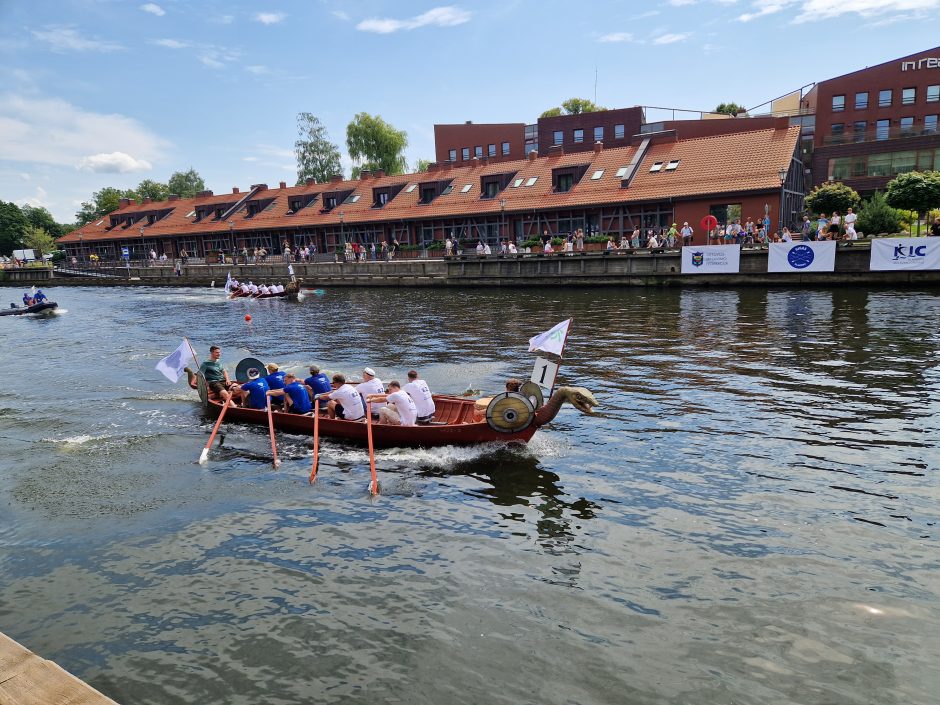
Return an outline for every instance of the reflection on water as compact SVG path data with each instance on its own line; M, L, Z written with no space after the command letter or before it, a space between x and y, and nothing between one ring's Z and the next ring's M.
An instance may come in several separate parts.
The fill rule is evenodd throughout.
M0 628L122 702L697 703L931 703L938 685L930 656L938 651L937 519L940 412L940 300L935 291L750 289L572 290L558 288L520 291L330 290L304 301L225 301L218 291L173 289L50 291L65 310L43 321L8 316L0 359L12 373L0 394L0 435L4 450L0 534ZM248 353L299 371L311 363L355 375L368 364L386 381L417 367L436 392L499 391L506 377L528 375L527 339L569 316L575 320L559 382L589 387L604 406L593 419L567 408L527 446L382 450L376 455L382 494L369 498L367 451L326 440L318 482L309 486L310 439L281 435L283 467L273 472L266 430L232 424L207 467L195 463L210 427L186 388L168 384L152 367L187 334L201 354L215 342L229 367Z

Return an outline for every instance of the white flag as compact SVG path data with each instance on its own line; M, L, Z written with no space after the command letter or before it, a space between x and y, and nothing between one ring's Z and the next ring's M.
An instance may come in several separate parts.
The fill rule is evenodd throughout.
M572 319L569 319L556 325L548 331L534 337L529 340L529 351L535 351L539 350L561 356L570 323Z
M170 381L174 383L178 382L186 366L194 359L190 345L185 339L179 347L170 355L158 362L155 369L167 377Z
M227 273L227 278L226 283L224 289L224 291L229 292L232 287L232 280L230 272Z

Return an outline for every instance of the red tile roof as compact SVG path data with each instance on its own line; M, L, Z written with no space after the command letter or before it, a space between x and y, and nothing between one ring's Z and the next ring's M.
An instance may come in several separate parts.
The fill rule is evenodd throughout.
M488 164L447 167L431 172L260 190L224 221L206 217L197 222L191 214L198 206L234 203L250 192L233 193L126 206L104 217L102 224L91 223L59 239L62 243L76 242L82 237L89 240L129 239L142 224L146 237L210 234L228 232L230 220L235 232L339 225L341 213L346 225L387 221L418 220L501 213L500 201L505 201L505 213L657 201L753 191L774 191L780 188L778 170L789 166L799 138L800 127L768 129L676 141L654 141L644 155L628 188L615 173L630 163L639 147L635 146ZM585 166L584 176L566 193L553 193L552 173L555 168ZM135 223L131 228L109 227L111 217L160 211L172 208L170 214L151 225ZM481 199L481 176L516 173L508 186L491 199ZM452 192L437 196L430 204L420 204L421 184L452 179ZM348 191L360 196L356 203L345 202L324 213L321 193ZM405 187L382 207L374 208L373 189L401 185ZM291 197L318 194L316 201L292 215L287 214ZM253 201L274 199L269 209L247 218L247 204ZM651 164L679 160L675 171L650 172ZM603 172L597 179L590 178L597 171ZM524 185L534 177L534 185ZM418 184L410 193L409 185ZM469 183L469 192L461 191Z

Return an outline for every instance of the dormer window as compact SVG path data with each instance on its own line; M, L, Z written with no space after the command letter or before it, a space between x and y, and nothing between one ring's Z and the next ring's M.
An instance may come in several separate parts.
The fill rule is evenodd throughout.
M437 188L435 184L431 186L423 186L421 189L421 193L419 201L420 204L430 204L437 195Z
M484 184L483 194L482 194L484 198L494 198L498 194L499 190L499 185L498 181L490 181Z
M337 204L337 198L334 196L329 196L324 201L324 205L327 210L331 210L335 208Z
M573 174L568 173L559 175L556 180L555 189L556 192L567 192L572 188L574 180Z
M589 165L584 165L576 165L556 168L552 170L553 191L557 193L562 193L570 191L574 185L578 183L584 175Z
M373 208L382 208L401 191L405 184L397 184L395 185L382 187L373 189Z
M386 190L382 192L378 193L375 203L376 207L382 207L388 202L389 198L389 194Z
M225 209L223 208L216 208L214 211L214 220L218 220L221 219Z

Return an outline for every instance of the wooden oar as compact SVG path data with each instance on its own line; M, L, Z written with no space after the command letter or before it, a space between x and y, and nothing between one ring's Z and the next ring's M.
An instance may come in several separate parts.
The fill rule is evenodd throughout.
M271 398L268 396L267 403L267 412L273 459L273 464L276 470L279 466L280 462L278 458L276 441L273 420L273 413L272 409Z
M207 463L209 451L223 420L225 414L231 403L231 398L223 406L218 418L213 428L208 441L201 453L199 460L200 465Z
M378 489L375 464L373 436L372 429L371 402L366 402L367 434L371 476L371 481L369 487L370 494L374 495L378 493Z
M319 441L319 399L314 399L314 419L313 442L313 455L312 468L309 481L312 485L316 478L318 467Z

